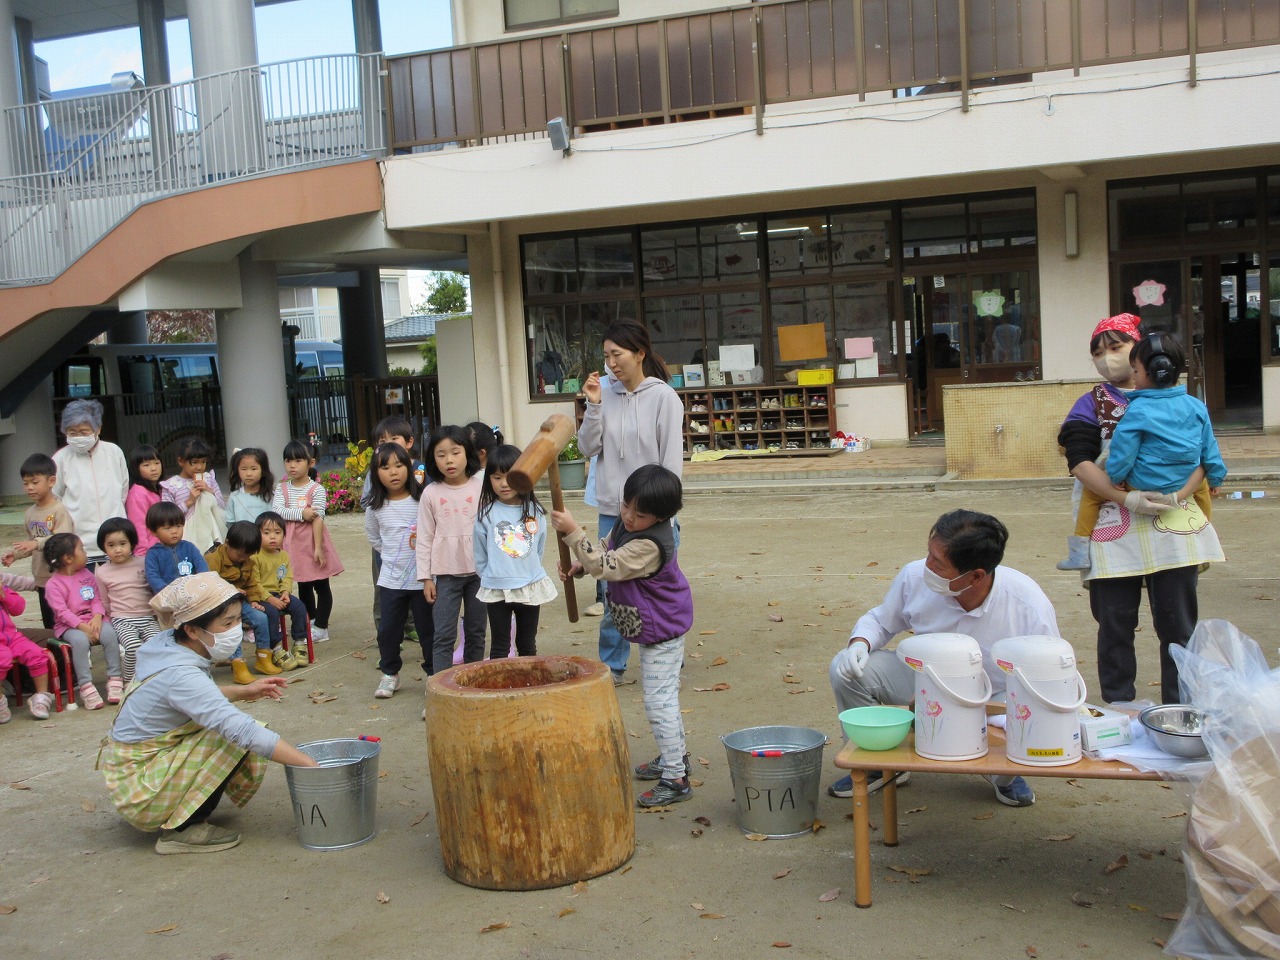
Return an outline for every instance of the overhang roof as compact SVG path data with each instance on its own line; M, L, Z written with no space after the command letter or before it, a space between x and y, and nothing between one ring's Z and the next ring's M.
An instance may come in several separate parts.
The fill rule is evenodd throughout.
M33 38L36 42L138 26L138 0L12 0L14 16L31 21ZM187 0L165 0L165 20L183 19L187 16ZM283 0L254 0L255 6L264 6L287 1Z

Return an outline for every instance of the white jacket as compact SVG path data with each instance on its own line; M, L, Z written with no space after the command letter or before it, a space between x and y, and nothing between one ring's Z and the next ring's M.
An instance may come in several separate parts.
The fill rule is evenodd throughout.
M75 532L83 542L86 553L90 558L104 556L97 544L97 532L102 522L113 517L126 517L125 502L129 485L127 462L121 448L101 439L88 454L81 454L66 445L52 456L58 471L52 492L62 500L75 525Z

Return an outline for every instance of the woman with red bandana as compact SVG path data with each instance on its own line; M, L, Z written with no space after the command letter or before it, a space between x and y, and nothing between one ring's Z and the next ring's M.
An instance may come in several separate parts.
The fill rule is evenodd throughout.
M1076 482L1076 504L1084 487L1105 501L1090 538L1070 538L1070 556L1059 568L1080 570L1089 589L1091 611L1098 626L1098 666L1101 696L1106 703L1135 700L1136 659L1134 640L1142 591L1145 586L1160 647L1162 701L1179 701L1177 670L1167 649L1171 643L1186 643L1198 619L1197 581L1200 565L1225 559L1215 529L1207 521L1196 530L1181 530L1161 515L1180 513L1154 493L1116 488L1101 465L1115 428L1129 405L1124 391L1136 388L1129 356L1134 343L1141 339L1138 316L1121 314L1102 320L1093 331L1089 346L1095 367L1104 379L1076 402L1062 424L1058 438Z

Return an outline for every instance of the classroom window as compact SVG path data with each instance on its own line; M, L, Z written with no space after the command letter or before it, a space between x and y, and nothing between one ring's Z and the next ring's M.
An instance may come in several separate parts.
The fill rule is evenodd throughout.
M504 7L506 28L512 30L618 15L618 0L504 0Z

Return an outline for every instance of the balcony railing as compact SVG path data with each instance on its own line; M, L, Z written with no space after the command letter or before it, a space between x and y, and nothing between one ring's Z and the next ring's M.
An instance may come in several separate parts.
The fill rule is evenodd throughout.
M383 84L380 55L339 55L261 65L170 85L16 107L5 111L14 175L0 179L0 284L43 282L59 274L142 203L197 188L349 160L384 151Z
M548 119L561 115L577 130L668 123L732 113L754 112L759 130L767 105L837 96L866 97L869 93L956 89L966 110L970 88L1041 72L1174 57L1189 58L1189 82L1196 82L1196 54L1280 43L1280 5L1256 0L774 0L753 5L446 49L388 58L392 150L442 143L469 145L541 134Z

